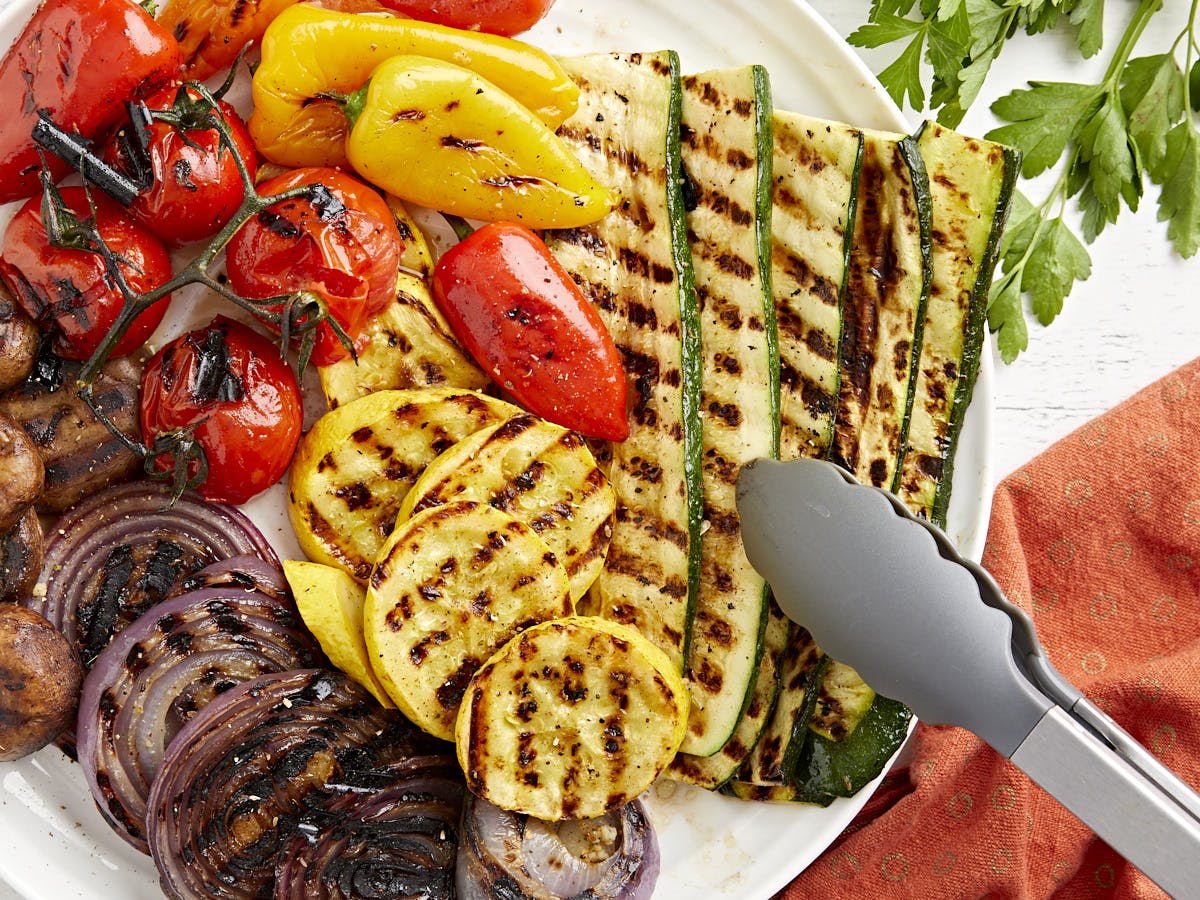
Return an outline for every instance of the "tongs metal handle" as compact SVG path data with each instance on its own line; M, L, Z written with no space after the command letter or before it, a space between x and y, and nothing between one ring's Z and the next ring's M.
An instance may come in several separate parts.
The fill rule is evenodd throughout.
M1038 641L1032 620L1006 598L986 570L962 557L941 530L912 516L896 496L862 485L831 463L807 460L784 463L761 460L744 468L738 484L738 509L750 561L770 583L781 609L806 627L830 655L851 665L876 689L908 704L923 721L966 726L1021 768L1119 852L1175 897L1200 897L1200 797L1093 704L1049 663Z

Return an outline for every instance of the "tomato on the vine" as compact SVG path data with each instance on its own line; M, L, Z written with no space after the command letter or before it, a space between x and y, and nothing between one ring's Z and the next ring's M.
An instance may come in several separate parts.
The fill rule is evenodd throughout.
M526 31L544 17L555 0L380 0L382 5L415 18L462 29L477 30L493 34L511 36Z
M381 195L364 183L334 168L298 168L260 184L260 194L270 195L303 185L320 185L314 197L280 201L248 221L233 237L226 251L231 287L241 295L257 300L307 290L323 298L330 314L353 340L358 337L366 321L394 299L403 245L393 215ZM330 325L323 321L319 326L312 359L318 365L328 365L350 355Z
M0 251L0 275L23 309L39 326L55 334L55 351L68 359L87 360L97 349L123 309L125 299L108 274L103 256L85 247L94 246L96 234L108 246L132 291L141 293L159 287L171 278L171 264L167 249L156 236L132 219L118 203L95 190L90 195L81 187L65 187L60 192L67 213L63 237L67 246L53 245L42 217L42 197L29 199L8 224ZM138 316L112 352L114 356L127 354L141 348L162 319L169 301L166 297ZM95 221L90 221L92 204L95 208Z
M197 489L206 499L241 504L277 482L288 467L301 434L302 418L301 394L295 376L277 347L267 338L242 323L218 316L210 325L179 337L157 352L144 369L141 393L140 420L144 441L154 450L156 441L166 437L160 448L173 444L153 461L160 472L171 472L175 466L175 453L183 452L192 440L202 449L209 471ZM201 472L199 459L189 459L189 478Z
M176 247L212 236L231 219L244 198L244 187L233 153L221 143L219 131L211 125L212 110L193 90L171 85L152 94L145 102L148 109L167 111L173 122L156 119L147 128L145 161L132 148L137 144L129 132L130 125L113 133L104 147L104 160L126 174L139 174L139 168L149 165L150 187L138 194L129 209L133 216L169 244ZM218 109L230 131L235 148L245 163L252 180L257 172L257 155L245 123L230 104L219 100Z

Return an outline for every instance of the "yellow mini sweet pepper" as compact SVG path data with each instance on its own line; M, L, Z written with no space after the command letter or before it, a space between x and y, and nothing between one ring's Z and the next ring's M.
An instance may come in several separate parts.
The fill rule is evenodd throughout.
M553 130L576 109L579 88L549 54L516 40L385 15L342 13L300 4L281 12L266 30L262 42L262 59L252 80L254 110L249 122L251 136L262 155L272 162L291 167L346 165L345 140L349 125L338 103L325 97L357 91L384 59L401 54L418 54L469 68L510 94Z
M358 174L388 192L414 203L469 218L514 221L532 228L570 228L596 221L612 209L612 194L593 177L562 140L521 103L473 71L437 59L406 55L393 57L380 64L365 87L350 98L346 106L353 123L346 145L348 159Z

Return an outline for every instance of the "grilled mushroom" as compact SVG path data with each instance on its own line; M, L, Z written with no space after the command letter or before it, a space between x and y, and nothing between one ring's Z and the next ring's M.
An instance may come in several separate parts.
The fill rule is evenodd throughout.
M13 527L0 536L0 602L19 602L33 590L41 570L44 551L43 531L36 510L30 507Z
M14 604L0 604L0 762L19 759L49 744L71 723L77 706L83 673L79 659L67 641L47 620L27 608Z
M35 445L21 425L10 416L0 413L0 532L5 532L14 527L24 514L39 498L43 490L45 475L43 462Z
M20 383L29 373L33 365L38 345L38 331L34 323L15 303L6 290L0 287L0 391L6 390Z

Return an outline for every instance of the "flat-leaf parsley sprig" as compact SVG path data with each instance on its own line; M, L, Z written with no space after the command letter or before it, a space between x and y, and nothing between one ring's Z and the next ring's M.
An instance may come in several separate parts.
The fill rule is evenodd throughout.
M1028 344L1024 297L1043 326L1054 320L1075 283L1090 276L1091 260L1086 247L1125 209L1137 210L1147 181L1159 188L1158 215L1176 252L1188 259L1200 249L1200 138L1196 114L1200 109L1200 48L1196 34L1198 0L1190 1L1186 23L1170 46L1153 55L1132 55L1150 19L1162 9L1164 0L1139 0L1098 84L1035 81L994 101L990 109L1005 123L986 136L1023 152L1022 175L1029 179L1066 161L1043 201L1036 205L1017 193L1002 248L1001 275L993 285L988 314L1003 360L1011 363ZM850 43L867 48L904 41L899 57L878 76L895 101L926 109L922 59L929 65L928 105L942 124L955 128L981 91L987 73L1009 39L1020 30L1032 35L1063 25L1074 29L1075 45L1086 58L1102 50L1103 0L872 0L868 22L849 37ZM1077 198L1079 239L1065 217L1069 198Z

